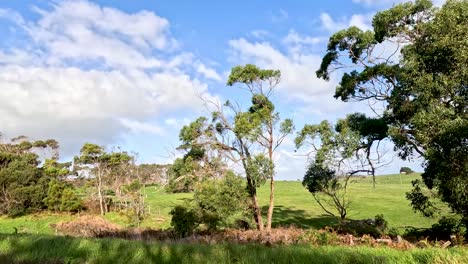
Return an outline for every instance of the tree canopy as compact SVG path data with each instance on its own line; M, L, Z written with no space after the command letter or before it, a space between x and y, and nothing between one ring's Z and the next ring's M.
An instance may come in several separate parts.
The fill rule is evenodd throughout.
M373 20L373 30L364 31L354 26L338 32L331 36L317 76L327 80L334 71L342 76L334 96L344 101L370 101L372 105L379 105L380 109L374 109L377 115L373 121L389 128L380 130L377 137L390 137L402 158L422 157L425 161L424 166L423 181L427 187L437 190L440 198L456 212L468 218L468 202L467 198L468 182L468 59L468 1L449 0L440 8L434 8L430 0L418 0L398 5L376 14Z

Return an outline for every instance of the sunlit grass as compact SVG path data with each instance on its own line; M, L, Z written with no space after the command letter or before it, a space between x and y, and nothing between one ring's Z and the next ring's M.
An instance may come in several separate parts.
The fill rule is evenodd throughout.
M342 264L375 263L448 263L452 264L461 263L468 263L468 250L462 248L446 249L431 248L427 249L399 250L384 247L378 248L360 247L326 246L315 247L304 245L283 246L239 245L232 244L200 245L179 243L175 244L150 243L141 241L129 241L118 239L87 239L41 235L0 235L0 263L218 263L338 263Z
M405 197L405 193L411 189L411 181L421 176L416 175L398 175L378 176L375 190L372 184L371 178L355 178L350 181L349 193L352 202L348 217L354 219L372 218L378 214L383 214L391 226L403 229L408 226L419 227L427 227L434 223L437 219L426 218L414 213ZM333 223L334 219L326 215L299 181L278 181L276 184L275 209L273 222L274 226L293 224L300 227L309 228L320 228ZM150 213L146 220L141 225L145 227L160 228L168 228L170 224L170 211L175 205L182 204L187 199L191 198L192 194L169 194L157 187L152 186L146 188L146 203L149 209ZM57 214L43 213L36 215L30 215L16 218L0 217L0 233L13 233L16 227L20 233L51 234L55 231L49 227L49 223L55 223L62 220L68 220L75 217L68 214ZM268 184L259 189L259 197L265 213L268 204L269 192ZM127 223L124 217L117 213L109 213L105 217L115 223L125 226Z

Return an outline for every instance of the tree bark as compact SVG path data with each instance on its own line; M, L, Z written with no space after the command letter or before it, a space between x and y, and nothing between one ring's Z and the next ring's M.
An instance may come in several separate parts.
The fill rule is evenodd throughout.
M261 210L258 203L257 195L255 193L252 197L254 209L254 217L257 225L257 229L260 231L263 231L264 228L263 221L261 213Z
M267 223L266 228L268 232L271 231L272 219L274 208L274 171L272 168L272 172L270 176L270 196L268 212L267 217ZM268 153L270 161L273 165L273 125L270 120L269 129L269 134L268 149Z
M97 172L98 179L97 186L98 192L98 196L100 208L100 213L102 217L104 214L103 196L102 195L102 177L100 168L98 166L98 174Z
M251 197L252 201L252 208L254 220L257 226L257 230L262 231L264 227L261 212L261 210L259 206L257 195L255 185L254 187L251 179L250 176L246 175L247 180L247 184L249 192L249 196Z
M272 219L274 208L274 178L275 177L271 176L270 187L270 198L268 211L267 218L267 223L266 228L269 233L270 229L271 231Z

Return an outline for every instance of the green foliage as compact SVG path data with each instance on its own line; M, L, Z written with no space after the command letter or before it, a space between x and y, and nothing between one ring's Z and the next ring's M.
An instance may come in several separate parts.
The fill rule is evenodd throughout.
M72 188L65 188L62 193L61 197L62 199L60 207L60 211L77 212L83 209L82 202L82 201Z
M387 10L377 13L373 20L373 31L363 31L353 27L338 32L330 37L328 48L317 74L319 78L329 79L329 74L338 68L351 69L343 73L340 84L335 90L335 97L347 101L369 101L369 105L385 105L385 110L379 112L382 120L374 120L387 123L388 131L379 128L379 138L386 137L391 138L402 158L410 158L416 153L425 159L423 181L428 188L436 190L441 200L450 206L453 211L464 217L468 217L468 140L468 91L468 2L463 0L448 1L439 9L432 7L431 1L419 0L397 5ZM428 207L423 193L416 190L408 195L415 209L419 210ZM396 40L404 44L387 57L382 58L379 48ZM375 126L384 128L386 124L375 124ZM351 60L341 59L347 55ZM401 56L394 56L401 52Z
M54 179L49 182L49 186L46 199L45 197L44 199L44 203L48 208L49 210L54 211L60 211L60 209L62 201L62 193L65 187L65 186L58 181Z
M219 244L185 243L162 243L158 242L107 238L100 239L78 238L59 236L33 235L1 235L0 236L0 250L2 254L0 261L4 263L159 263L163 264L172 263L190 263L194 264L217 263L275 263L279 264L292 263L316 263L339 264L390 263L409 264L432 263L445 264L468 263L468 253L466 249L461 247L449 249L433 248L418 248L410 250L395 249L387 247L353 246L333 246L287 245L269 246L250 244L239 244L227 243Z
M274 164L269 158L262 154L260 154L255 156L247 161L246 171L250 175L253 187L257 188L261 186L265 183L267 179L270 179L274 172Z
M226 84L232 86L238 84L250 92L251 106L244 112L238 104L234 104L228 100L222 107L212 113L210 120L202 116L182 129L179 137L182 143L179 149L190 150L204 149L205 158L202 164L211 164L212 157L207 157L206 153L214 153L218 158L218 169L224 165L220 160L225 159L241 161L243 168L248 192L252 202L252 214L258 229L263 229L262 217L256 196L257 188L267 180L271 179L271 193L270 204L267 217L267 229L271 228L271 221L274 203L274 174L273 153L285 138L289 134L295 129L291 119L280 120L279 113L275 112L275 107L270 98L272 91L279 83L281 75L279 70L261 69L254 65L248 64L244 66L237 66L233 68ZM181 167L182 162L178 161L177 167ZM174 173L179 180L183 177ZM213 174L211 171L208 175Z
M462 232L462 224L460 220L452 217L446 217L444 216L436 223L430 228L430 238L434 240L451 240L449 236L456 235L460 235Z
M201 117L182 128L179 134L179 138L182 143L177 149L185 151L184 156L175 160L168 170L169 182L166 188L169 192L189 192L194 190L196 184L206 178L212 178L223 177L225 169L225 165L222 159L218 153L220 145L211 144L210 140L214 137L213 127L205 117Z
M171 221L171 225L174 229L176 233L183 237L187 236L193 233L199 224L199 221L196 212L190 209L185 206L178 205L171 210L170 215L172 216Z
M419 212L423 214L424 216L429 217L433 217L437 210L433 202L429 199L428 195L424 194L420 184L422 184L421 180L417 179L412 181L413 189L410 191L406 193L406 197L411 203L411 205L415 212Z
M411 181L421 176L414 173L403 178L401 183L399 175L386 175L377 177L376 189L368 188L372 181L367 177L354 177L350 179L347 192L352 203L349 218L354 219L367 219L378 213L384 214L391 227L413 226L418 228L429 227L436 222L438 218L426 218L419 214L414 214L405 197L405 192L411 189ZM273 221L273 226L294 225L298 227L318 229L333 225L337 222L335 218L324 216L323 211L317 203L311 198L311 194L298 181L275 181L276 206ZM183 205L186 200L193 199L193 193L168 193L163 189L153 186L146 186L144 190L147 213L145 220L141 223L141 227L148 227L156 229L165 229L170 227L171 217L168 213L177 205ZM0 233L12 233L15 227L22 233L54 234L55 230L48 225L62 221L68 221L73 220L69 214L44 214L26 215L14 218L0 216ZM261 207L265 208L268 204L269 192L269 186L265 185L258 189L258 197ZM104 216L115 223L123 225L128 224L128 220L125 216L118 213L110 212ZM247 227L244 221L238 220L244 224L234 226L244 228L250 227L255 229L255 224L251 218ZM444 206L441 215L446 215L450 212ZM100 211L97 206L95 212Z
M443 240L448 241L453 240L450 236L454 236L461 239L463 232L467 229L463 222L459 218L449 217L443 216L438 222L434 224L429 228L425 228L421 229L413 228L406 230L404 237L409 238L407 239L415 240L423 238L427 238L431 240Z
M326 191L326 190L330 189L333 191L337 189L340 185L334 171L316 164L312 162L309 166L302 182L302 185L307 188L308 191L313 194Z
M231 172L222 180L213 180L207 179L197 185L194 193L193 200L182 206L176 206L171 212L171 225L177 233L183 236L189 235L197 228L201 225L203 225L210 230L214 230L219 228L234 227L238 224L239 220L245 221L244 219L248 212L248 196L243 179Z
M76 195L71 185L69 185L56 179L53 179L49 182L47 195L43 201L49 210L54 211L61 211L76 212L82 209L81 199Z
M69 172L66 168L70 165L56 162L57 156L58 142L52 139L33 141L29 141L23 136L19 136L7 142L0 142L0 214L7 214L11 216L16 216L27 213L39 211L46 207L43 201L47 194L48 184L51 177L65 176ZM51 159L46 159L44 165L40 167L41 160L35 152L42 149L51 151Z
M97 195L101 215L104 215L108 210L108 205L111 201L110 197L104 197L110 194L115 195L115 191L110 187L114 187L121 185L123 181L123 179L130 168L134 159L131 155L124 151L114 152L106 152L103 147L95 144L85 143L80 151L80 155L75 157L74 158L75 171L79 172L80 170L89 172L93 177L93 182L96 186L94 191Z
M130 184L121 186L122 191L122 195L125 201L125 208L120 213L124 215L127 219L127 223L131 226L140 226L141 222L145 219L146 215L146 209L144 195L143 190L144 192L144 185L138 180L134 180Z
M11 216L17 216L26 213L38 211L44 208L44 205L42 201L46 196L47 184L48 179L44 175L42 170L36 166L37 162L35 155L27 154L23 156L16 156L4 167L0 169L0 184L1 188L0 209L0 214L7 214Z
M348 212L350 202L346 194L347 183L349 178L339 179L336 175L334 171L316 163L311 163L306 172L302 183L313 196L316 201L325 212L332 216L336 216L333 212L326 208L326 204L332 207L339 213L341 219L344 220Z
M348 119L344 119L342 120L338 120L338 124L334 128L329 122L325 120L316 125L305 125L301 131L298 134L295 139L296 148L300 148L307 142L315 146L314 157L315 163L321 166L329 166L338 167L337 160L344 160L351 159L361 148L362 143L358 131L354 131L348 124ZM319 142L319 146L316 146L317 139Z
M188 192L193 191L195 183L197 182L197 178L195 176L193 172L198 169L198 165L190 156L185 158L177 158L174 162L169 168L168 171L169 181L166 187L166 191L174 193L184 192Z
M248 198L244 181L243 179L231 172L226 175L225 179L221 180L206 180L198 185L194 193L194 197L193 202L195 206L194 210L196 210L201 216L200 222L206 224L209 229L216 229L220 227L233 227L236 221L244 217L248 210Z
M237 83L247 84L249 85L259 81L265 81L269 80L274 79L278 81L281 76L280 70L261 69L256 66L252 64L247 64L244 66L237 66L232 69L227 82L227 85L232 86Z
M350 220L341 222L338 228L339 232L350 234L357 236L369 235L375 238L379 238L387 234L388 228L388 223L382 214L374 216L374 219L354 220Z

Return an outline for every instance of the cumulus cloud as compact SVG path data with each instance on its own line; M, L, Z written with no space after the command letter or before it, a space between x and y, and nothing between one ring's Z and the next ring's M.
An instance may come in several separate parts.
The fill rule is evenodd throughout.
M334 91L337 84L337 80L325 81L316 77L315 72L318 69L321 62L321 55L314 53L307 53L307 49L300 50L294 49L289 49L289 53L282 52L267 42L251 42L243 38L229 41L232 53L232 59L237 63L253 63L261 67L266 68L279 69L282 75L280 84L277 90L282 96L282 98L300 102L299 112L312 106L316 114L323 115L342 110L345 104L333 98Z
M373 27L371 25L373 14L355 14L350 17L348 17L337 19L332 18L328 13L320 13L320 20L323 28L328 31L333 32L346 28L353 26L355 26L363 30L369 30Z
M218 81L222 81L222 79L220 75L214 69L210 68L205 65L201 63L199 63L196 69L197 71L208 79L210 79L220 82Z
M204 104L199 98L217 99L209 92L206 84L192 75L197 71L205 78L218 79L219 75L213 70L199 63L197 68L190 68L196 58L190 53L179 50L177 41L169 33L169 21L151 12L145 11L126 13L114 8L103 7L87 1L64 1L53 4L50 10L35 9L38 14L38 20L26 20L19 14L0 9L0 17L7 18L19 29L24 31L30 43L15 49L0 49L0 128L6 135L13 136L24 134L35 138L54 137L66 146L65 155L76 151L84 141L93 141L102 144L112 143L123 134L130 132L160 134L165 130L153 121L161 113L183 109L201 110Z

